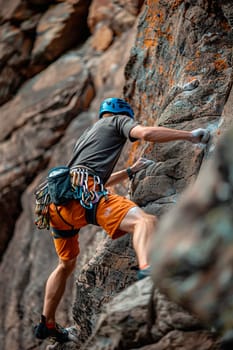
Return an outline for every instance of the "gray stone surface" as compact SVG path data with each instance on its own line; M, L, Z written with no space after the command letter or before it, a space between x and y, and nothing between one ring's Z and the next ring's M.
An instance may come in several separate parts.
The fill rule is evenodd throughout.
M141 155L158 162L137 175L132 186L132 196L146 211L159 216L162 223L164 215L177 205L186 186L195 181L199 171L214 154L216 145L232 123L232 5L230 0L160 1L147 0L139 13L143 1L107 1L93 0L87 20L91 35L78 38L84 43L67 52L69 36L73 33L72 11L57 14L56 10L88 5L87 1L0 0L0 105L0 189L1 251L3 255L0 267L1 279L0 302L0 346L2 350L45 349L46 344L34 341L31 329L32 324L38 321L42 303L45 279L57 261L48 232L36 232L33 222L33 190L46 173L48 167L66 163L74 143L85 127L93 123L101 100L110 96L125 96L134 108L137 119L147 126L156 124L188 130L205 126L211 131L211 140L205 147L184 142L160 144L135 143L132 148L128 145L118 166L129 165ZM226 220L225 228L231 227L228 204L219 211L206 212L205 221L190 227L188 215L179 216L187 225L189 234L183 237L185 228L173 235L178 239L165 246L156 245L155 255L160 261L154 269L160 278L160 289L169 294L169 300L160 293L153 293L154 304L150 311L150 338L147 337L145 321L140 324L140 316L145 320L146 314L143 302L130 309L130 313L121 313L123 295L118 295L105 316L106 324L100 325L90 344L95 347L94 342L104 350L103 332L112 348L124 349L193 349L214 350L219 346L208 329L213 323L213 310L221 312L216 319L221 320L221 326L214 324L223 333L232 323L224 307L231 305L231 287L229 266L232 262L230 242L226 254L219 254L225 246L224 238L228 237L227 230L223 229L221 244L218 244L218 226L222 219ZM121 291L130 286L125 302L134 298L136 271L129 268L136 264L129 237L117 242L102 241L103 233L89 226L80 236L81 252L75 276L70 280L64 300L57 314L59 323L77 326L82 342L92 332L103 307ZM189 248L193 244L194 253L184 261L205 276L202 283L191 278L196 287L196 293L191 293L190 284L179 284L175 294L164 282L161 273L170 260L178 269L179 265L168 253L164 262L162 255L171 245L178 256L182 256L179 246L187 250L186 241ZM174 301L187 305L183 299L187 290L189 313L183 311ZM212 182L210 175L216 174L212 167L206 176L205 195ZM205 238L208 244L198 245L194 237ZM214 231L215 242L207 239L210 227ZM63 349L76 349L80 346L73 344L64 345ZM210 270L202 271L211 261L216 257ZM126 193L125 183L120 185L120 192ZM208 330L199 328L201 322L207 325ZM198 315L198 320L192 316L193 309ZM207 282L211 287L205 295ZM39 43L38 32L44 39ZM202 234L203 225L209 229ZM217 289L210 284L216 280ZM220 192L226 193L226 185ZM160 317L151 317L157 312ZM56 25L49 22L56 19ZM171 221L176 220L171 213ZM206 308L211 305L211 312ZM112 319L115 325L112 330Z

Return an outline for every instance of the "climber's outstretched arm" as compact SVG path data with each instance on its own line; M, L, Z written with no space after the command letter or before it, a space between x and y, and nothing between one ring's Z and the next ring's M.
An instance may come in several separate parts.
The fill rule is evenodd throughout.
M136 125L130 132L130 136L133 138L139 139L152 142L156 142L160 143L172 141L183 140L189 141L193 143L207 143L209 139L209 130L200 128L192 131L187 131L168 128L164 127L154 126L146 126Z
M105 185L106 187L111 186L124 180L129 178L139 171L140 170L144 168L145 168L152 163L154 162L152 161L142 157L140 157L134 164L126 169L121 170L113 173L108 180Z

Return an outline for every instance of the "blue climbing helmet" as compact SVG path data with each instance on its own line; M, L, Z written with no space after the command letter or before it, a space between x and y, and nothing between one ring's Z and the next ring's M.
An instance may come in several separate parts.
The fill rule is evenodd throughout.
M117 98L110 98L106 99L101 103L99 111L99 118L102 118L102 116L104 113L123 114L128 116L133 119L134 119L134 113L131 107L125 100Z

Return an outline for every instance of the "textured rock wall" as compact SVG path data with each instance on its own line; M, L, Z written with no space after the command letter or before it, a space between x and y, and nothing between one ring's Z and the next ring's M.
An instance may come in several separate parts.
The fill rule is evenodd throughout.
M232 85L232 32L229 11L232 4L202 1L173 1L169 2L157 1L146 1L143 13L140 17L136 41L125 70L126 82L124 88L125 95L135 107L138 119L147 125L158 124L183 129L207 127L213 136L207 146L194 145L183 142L161 145L139 144L133 147L130 160L141 154L158 162L139 173L136 177L132 186L132 198L148 212L161 216L171 208L179 199L181 193L187 185L195 181L201 167L212 154L218 140L232 122L232 114L225 112L231 105L227 101ZM164 311L154 322L152 327L157 336L153 332L145 333L145 324L149 329L150 323L143 320L140 328L138 315L133 320L131 314L120 309L124 294L118 300L114 300L106 313L102 314L94 336L83 348L118 349L177 349L181 346L185 349L219 349L219 342L209 330L201 330L203 324L199 323L196 330L187 337L187 329L173 325L174 333L168 328L159 334L157 322L166 323L166 317L171 314L169 303L165 302ZM170 235L168 240L163 240L164 250L161 259L165 268L157 275L156 285L162 285L164 270L169 267L165 264L171 240ZM160 240L154 247L155 262L154 267L156 272L156 257L160 248ZM92 291L92 295L97 296L101 284L104 280L96 282L96 291ZM172 280L168 287L170 299L173 298ZM73 312L79 314L77 321L82 317L78 304ZM136 296L133 287L129 294L132 299ZM219 300L213 298L213 304L218 308ZM177 318L181 317L176 305L175 312ZM177 222L182 226L182 212ZM210 327L214 324L214 319L209 317ZM191 228L187 225L185 232L187 236ZM150 306L150 312L156 312L156 307ZM226 269L230 268L230 261L227 261ZM192 315L183 313L193 321ZM77 282L77 290L83 290ZM230 301L232 296L231 290L228 295ZM97 273L103 267L97 266ZM155 291L155 299L160 297ZM198 294L193 292L193 300ZM194 306L191 311L197 311ZM99 311L94 308L94 314ZM227 16L225 10L228 5ZM135 301L134 307L138 308Z
M176 304L170 301L161 294L154 287L151 280L148 278L134 284L118 295L108 304L104 308L95 330L93 334L81 349L84 350L92 350L96 349L107 350L123 350L130 349L151 350L180 349L191 350L199 349L204 350L217 350L219 347L213 334L203 328L199 321Z
M1 209L0 219L2 223L2 238L0 248L0 256L13 232L15 221L21 210L20 197L22 193L38 172L47 165L51 157L51 149L57 144L64 134L65 130L71 121L80 113L87 109L96 95L95 106L99 106L100 99L106 94L120 95L122 90L124 62L127 60L129 51L132 45L132 34L129 29L133 26L138 9L135 3L134 15L126 10L131 8L129 0L124 11L124 18L118 18L118 27L129 16L131 20L123 27L121 32L114 33L112 39L104 49L98 47L97 43L93 46L96 27L101 27L103 23L111 28L112 22L106 23L106 12L112 18L113 14L121 13L119 4L109 8L111 1L104 4L98 9L105 8L105 17L98 17L92 27L94 34L80 47L74 46L74 50L64 53L65 47L59 54L65 53L55 61L55 56L50 59L55 63L43 67L43 71L28 80L11 100L0 108L0 121L1 125L0 134L0 157L1 161L0 178L1 195L0 196ZM41 5L46 2L35 2L44 14L48 29L43 31L43 35L36 35L32 44L35 51L37 46L36 39L45 36L44 40L50 47L58 49L53 40L59 40L61 35L63 41L68 41L69 36L74 32L72 27L66 32L61 31L59 38L56 31L51 33L50 26L54 29L65 19L69 19L69 13L64 7L58 18L50 12L55 10L61 5L74 6L81 15L84 2L88 7L88 2L80 1L56 3L48 9ZM4 3L1 10L5 15L2 26L13 23L16 9L26 6L24 2L12 0L8 4ZM23 32L21 27L26 19L26 13L19 22L17 31ZM5 41L11 34L10 30L6 37L2 34L0 38L5 46ZM7 80L3 76L4 84L14 80L9 75ZM93 1L92 6L99 6L99 1ZM43 47L43 58L47 52L47 47ZM30 67L22 63L23 67L28 71ZM0 86L0 93L5 91L5 88ZM95 18L90 10L90 18ZM15 72L20 75L19 67ZM5 64L9 64L8 56ZM40 58L39 63L46 59ZM76 18L76 23L82 24ZM35 23L37 30L39 25ZM11 204L9 215L9 203ZM30 16L28 20L33 20ZM23 49L20 45L19 50Z
M232 127L228 133L224 134L215 151L213 156L203 168L198 177L197 181L185 193L177 206L163 219L156 238L154 247L159 246L159 252L153 253L154 279L156 284L174 300L184 305L201 319L204 324L213 326L220 334L225 335L233 330L232 310L233 306L233 277L232 264L233 260L232 221L232 202L233 198L232 183L232 147L233 133Z
M34 226L33 201L33 193L36 186L46 175L46 168L67 163L76 138L80 136L85 128L96 120L96 109L105 96L113 95L120 96L124 82L123 72L134 40L135 30L134 23L142 2L128 1L124 4L98 1L91 2L90 14L94 21L91 27L92 35L83 38L83 45L76 44L68 51L61 50L59 58L53 57L50 63L41 57L47 52L46 46L57 52L58 48L53 46L57 43L58 31L51 33L52 28L61 28L58 22L64 23L69 20L70 13L66 8L88 6L88 1L47 1L37 0L28 2L12 0L8 2L2 1L0 7L2 15L0 27L13 26L22 35L25 22L37 20L34 24L35 33L39 31L40 18L43 18L43 26L49 28L43 32L45 43L43 55L38 46L39 34L35 34L32 45L35 53L37 47L43 67L37 67L41 73L32 72L28 61L21 64L32 78L26 80L16 94L0 107L0 156L1 162L0 171L1 243L0 250L1 260L0 271L1 275L0 298L1 317L0 322L0 349L16 349L39 348L44 349L46 345L36 341L32 333L32 324L38 321L42 306L45 280L57 262L51 238L48 231L39 232ZM80 237L81 252L77 266L76 275L80 272L81 267L91 258L102 235L95 227L89 227ZM67 287L67 293L57 313L58 320L65 324L73 324L72 309L74 295L73 288L74 276ZM104 25L112 31L112 40L101 47L95 39L95 33ZM29 6L41 15L35 19L30 11L28 16L24 11ZM0 42L4 42L12 35L10 30L0 36ZM64 43L70 34L62 30L59 35ZM95 6L105 14L95 19ZM9 56L2 63L10 65ZM14 39L8 45L14 49ZM115 16L114 29L112 20L106 20ZM8 84L10 80L3 78L4 84ZM20 77L20 69L16 68L16 72ZM23 50L23 46L19 45L18 51ZM4 88L0 88L0 93L5 92ZM91 20L84 16L87 23ZM63 7L64 13L59 12ZM74 30L70 27L71 35Z
M10 99L24 81L41 71L62 54L73 46L78 45L85 40L89 33L87 23L88 8L91 1L84 0L68 1L33 1L11 0L7 1L1 0L0 5L0 43L1 47L0 60L0 104L4 103Z
M33 225L33 190L49 167L66 162L75 141L85 127L95 120L95 112L103 98L115 95L125 96L134 107L137 118L146 125L156 124L190 130L201 126L210 129L212 137L207 147L181 142L163 145L136 144L130 149L129 158L125 153L121 161L129 164L141 154L158 162L138 174L132 186L132 198L147 211L162 217L179 199L181 193L187 185L194 181L204 162L212 156L216 143L232 122L232 97L230 93L232 84L232 1L183 0L175 1L146 1L142 9L137 28L134 24L143 1L126 1L94 0L90 2L78 1L10 0L6 3L2 0L0 4L1 85L0 130L0 157L1 251L3 255L0 267L1 278L0 303L1 314L0 325L0 349L45 349L45 344L36 342L31 333L32 323L37 322L41 309L44 281L56 263L56 258L48 232L38 232ZM57 315L60 323L77 325L82 342L92 333L102 308L109 300L113 300L86 347L105 349L128 349L141 348L145 350L178 349L196 349L196 341L199 349L218 349L218 343L211 332L202 329L200 321L160 294L157 289L153 293L153 303L149 302L151 286L149 280L145 284L146 300L139 301L135 297L142 286L134 285L115 301L114 296L136 280L134 267L136 263L129 236L113 243L93 227L89 227L80 237L81 251L76 273L68 286L66 295ZM82 13L87 30L73 41L74 23L80 23L75 16ZM63 349L78 349L80 344L67 344ZM125 188L123 183L120 189L125 194ZM76 289L71 287L77 278ZM135 299L135 305L128 302ZM148 307L151 317L148 321ZM164 263L161 257L161 270ZM15 93L23 81L22 87Z

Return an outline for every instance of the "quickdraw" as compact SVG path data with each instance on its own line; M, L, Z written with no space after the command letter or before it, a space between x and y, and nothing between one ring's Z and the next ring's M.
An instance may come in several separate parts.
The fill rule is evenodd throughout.
M71 169L72 187L73 185L75 199L79 199L81 204L85 209L89 210L93 209L93 205L96 204L103 195L107 198L107 191L104 187L100 177L92 173L91 170L85 167L76 166ZM92 189L89 190L88 181L89 176L93 176L93 184Z

